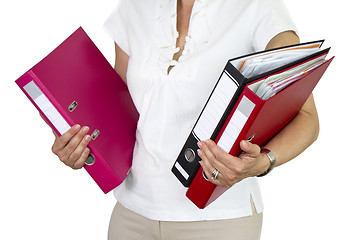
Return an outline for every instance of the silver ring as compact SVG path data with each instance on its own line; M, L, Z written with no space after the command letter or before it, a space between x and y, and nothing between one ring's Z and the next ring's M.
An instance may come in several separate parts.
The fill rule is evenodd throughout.
M220 172L216 169L213 170L211 176L212 174L211 180L216 180L217 177L219 173Z

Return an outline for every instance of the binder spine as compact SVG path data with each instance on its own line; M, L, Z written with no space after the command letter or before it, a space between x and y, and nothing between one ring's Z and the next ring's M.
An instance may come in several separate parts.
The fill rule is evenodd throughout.
M72 127L69 126L74 124L70 121L66 121L64 115L61 111L58 106L49 95L40 82L37 78L35 74L30 70L21 77L16 82L26 95L29 99L51 126L57 133L60 136Z
M220 147L226 152L231 154L235 156L239 154L239 138L243 138L247 130L246 125L248 125L249 119L253 112L256 107L256 103L248 98L246 94L242 94L238 99L237 103L233 108L231 113L227 119L215 141L219 147Z
M197 154L197 142L201 140L212 139L214 140L221 128L222 124L226 119L231 110L232 106L236 103L237 98L240 93L239 86L244 86L242 75L229 63L228 63L219 78L215 86L199 116L188 138L172 168L174 174L185 187L189 187L195 176L200 166L199 162L200 158ZM231 75L235 72L241 75L240 81Z
M54 99L42 84L33 71L29 70L15 82L21 89L37 109L54 131L56 131L59 136L63 134L71 128L71 126L75 124L64 112L62 108ZM84 165L85 170L89 173L105 194L107 193L119 185L121 182L119 178L103 159L99 153L92 147L90 142L88 147L95 161L92 165Z
M189 187L191 182L194 178L196 173L200 166L199 162L200 158L197 154L197 144L198 140L195 135L191 132L188 138L172 168L172 172L185 187Z
M195 178L190 187L187 191L186 194L187 198L191 200L199 209L202 209L206 207L209 200L216 187L214 184L206 180L205 179L203 175L203 169L200 167L196 174Z
M91 153L95 157L95 161L94 164L90 165L84 165L85 170L88 172L97 184L105 194L109 192L118 186L122 183L122 179L125 179L126 176L117 176L115 173L106 162L102 157L96 150L96 149L92 147L90 142L89 147ZM130 165L128 168L130 169Z
M231 111L228 115L224 124L215 140L216 143L225 151L234 156L240 155L241 150L239 146L240 141L245 137L251 125L250 122L255 118L259 111L261 103L260 105L245 93L249 89L245 88L241 96L237 98L236 104L234 104ZM218 198L223 193L228 189L217 186L206 180L203 176L202 168L200 168L197 173L191 185L186 194L186 195L198 208L203 209Z

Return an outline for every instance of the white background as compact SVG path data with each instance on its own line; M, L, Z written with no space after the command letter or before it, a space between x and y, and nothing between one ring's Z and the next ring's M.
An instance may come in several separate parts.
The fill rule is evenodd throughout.
M75 0L50 1L41 0L13 0L0 2L0 107L0 142L1 155L0 178L0 239L106 239L108 224L115 200L112 194L104 195L84 170L75 171L63 165L50 151L54 138L50 129L41 119L35 109L14 82L19 77L44 57L81 25L113 65L114 59L114 49L113 42L102 29L102 24L117 1ZM359 239L358 227L360 210L359 178L360 168L359 139L360 131L359 97L360 93L359 64L359 9L354 0L333 1L317 0L305 0L301 1L285 0L288 7L298 27L302 42L326 38L325 47L332 46L331 55L337 56L314 92L320 118L321 130L319 140L293 161L276 169L268 176L260 180L265 204L264 221L262 239L292 240L301 239Z

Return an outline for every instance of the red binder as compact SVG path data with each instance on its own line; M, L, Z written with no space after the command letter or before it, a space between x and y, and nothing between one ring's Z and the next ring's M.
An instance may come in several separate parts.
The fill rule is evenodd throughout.
M320 50L321 45L323 44L324 40L309 42L253 53L228 60L228 61L206 103L193 127L171 170L181 183L186 187L190 186L200 166L199 162L200 158L196 153L197 145L198 141L208 139L215 140L243 90L246 84L252 82L300 63L319 55L327 50ZM263 60L259 62L259 57ZM241 71L237 70L242 67Z
M47 121L55 132L61 135L74 125L89 126L92 139L88 146L91 152L85 163L84 167L105 194L116 187L125 179L132 163L133 148L135 143L135 134L139 115L133 103L126 85L106 59L81 27L69 37L47 56L19 78L16 82L25 94Z
M241 94L239 98L221 129L215 141L220 146L222 137L227 130L231 130L231 122L239 113L248 116L236 138L232 140L232 144L227 151L234 156L238 156L241 152L239 145L241 140L252 138L251 142L261 146L268 141L294 118L310 95L316 85L333 59L333 57L310 71L295 82L272 97L267 100L260 98L254 91L256 85L261 83L268 76L247 84ZM228 189L217 186L205 179L201 166L185 195L197 206L202 209L206 207ZM303 62L281 71L282 72L296 67L305 62Z

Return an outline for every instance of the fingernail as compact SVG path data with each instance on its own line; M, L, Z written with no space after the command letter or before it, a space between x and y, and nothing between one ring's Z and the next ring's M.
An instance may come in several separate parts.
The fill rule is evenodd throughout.
M91 139L92 138L88 135L85 136L85 141L90 141Z
M80 125L76 124L74 127L75 132L76 131L79 131L80 129Z
M89 130L89 126L88 128L87 126L83 128L83 132L88 132Z
M87 154L91 151L90 150L89 148L85 148L84 152Z
M202 142L199 141L197 144L199 148L202 148L203 146Z
M200 157L202 157L203 153L199 148L197 151L197 152Z

